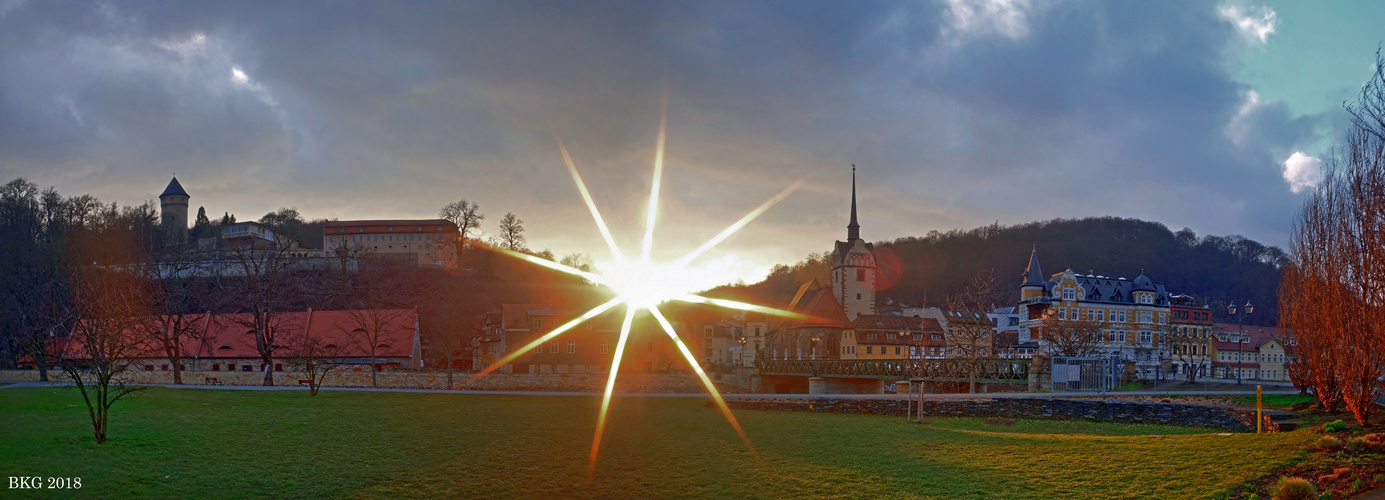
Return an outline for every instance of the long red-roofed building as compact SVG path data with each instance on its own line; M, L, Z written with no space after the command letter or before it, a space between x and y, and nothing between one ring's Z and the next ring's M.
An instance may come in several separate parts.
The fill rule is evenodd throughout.
M421 368L421 350L417 314L412 308L391 310L345 310L289 312L279 313L274 321L277 346L270 370L275 371L291 371L292 344L307 336L318 340L324 348L322 358L338 365L337 370L368 371L372 365L378 371ZM200 315L195 324L199 334L185 337L180 350L184 355L181 369L190 372L263 371L266 367L256 347L255 336L247 325L251 323L249 313ZM137 343L127 357L131 359L130 370L171 371L170 362L158 345L148 340ZM53 354L79 363L90 357L74 337L54 344ZM370 350L372 343L376 348L372 359Z

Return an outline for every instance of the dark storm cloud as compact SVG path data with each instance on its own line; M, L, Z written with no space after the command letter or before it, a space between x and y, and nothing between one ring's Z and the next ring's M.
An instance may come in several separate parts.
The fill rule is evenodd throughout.
M284 204L324 217L422 217L457 197L475 198L496 219L510 209L527 219L532 243L561 251L599 249L549 135L556 130L567 142L615 226L635 228L647 182L661 91L670 94L669 179L665 220L687 228L664 235L674 245L694 245L797 178L814 175L808 187L728 243L765 265L825 249L845 225L847 164L861 165L864 235L882 239L987 223L1108 214L1140 217L1209 233L1239 233L1281 244L1297 200L1280 176L1280 162L1306 145L1328 117L1295 117L1273 102L1247 106L1253 90L1233 80L1225 68L1245 41L1208 3L1013 2L1009 11L962 0L936 3L533 3L529 2L359 3L27 3L0 12L0 170L75 191L131 202L153 197L175 170L199 204L252 217Z

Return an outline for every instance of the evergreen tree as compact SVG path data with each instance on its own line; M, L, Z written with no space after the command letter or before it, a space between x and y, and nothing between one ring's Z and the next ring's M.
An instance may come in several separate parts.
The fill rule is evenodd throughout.
M205 236L212 223L206 215L205 207L200 206L192 229L190 233L190 240L195 241L204 236Z

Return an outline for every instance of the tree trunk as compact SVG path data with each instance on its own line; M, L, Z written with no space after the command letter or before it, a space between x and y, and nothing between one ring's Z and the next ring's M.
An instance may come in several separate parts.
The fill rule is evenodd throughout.
M272 357L268 356L262 357L263 367L263 386L273 386L273 374Z
M176 357L170 359L172 364L173 376L173 383L176 385L181 385L183 384L181 375L182 371L179 363L181 359Z
M371 367L370 365L371 373L371 387L373 388L377 387L377 374L376 360L372 356L371 360Z
M447 370L447 389L449 390L453 389L453 372L451 368L451 364L449 361L449 366Z

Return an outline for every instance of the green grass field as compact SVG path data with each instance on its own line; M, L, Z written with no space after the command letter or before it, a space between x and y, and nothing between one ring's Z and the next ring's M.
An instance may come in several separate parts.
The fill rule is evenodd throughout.
M697 399L616 398L596 474L589 483L585 473L599 399L585 396L544 397L352 392L255 391L150 389L116 405L108 444L94 445L84 405L73 388L0 389L0 468L6 476L81 477L79 496L107 498L150 497L423 497L502 498L524 497L991 498L1180 498L1209 496L1287 463L1310 436L1304 432L1218 437L1208 430L1158 426L1022 420L1015 422L933 418L925 425L906 424L902 418L864 415L736 411L759 456L751 456L718 412ZM4 496L54 497L53 492L4 491Z

